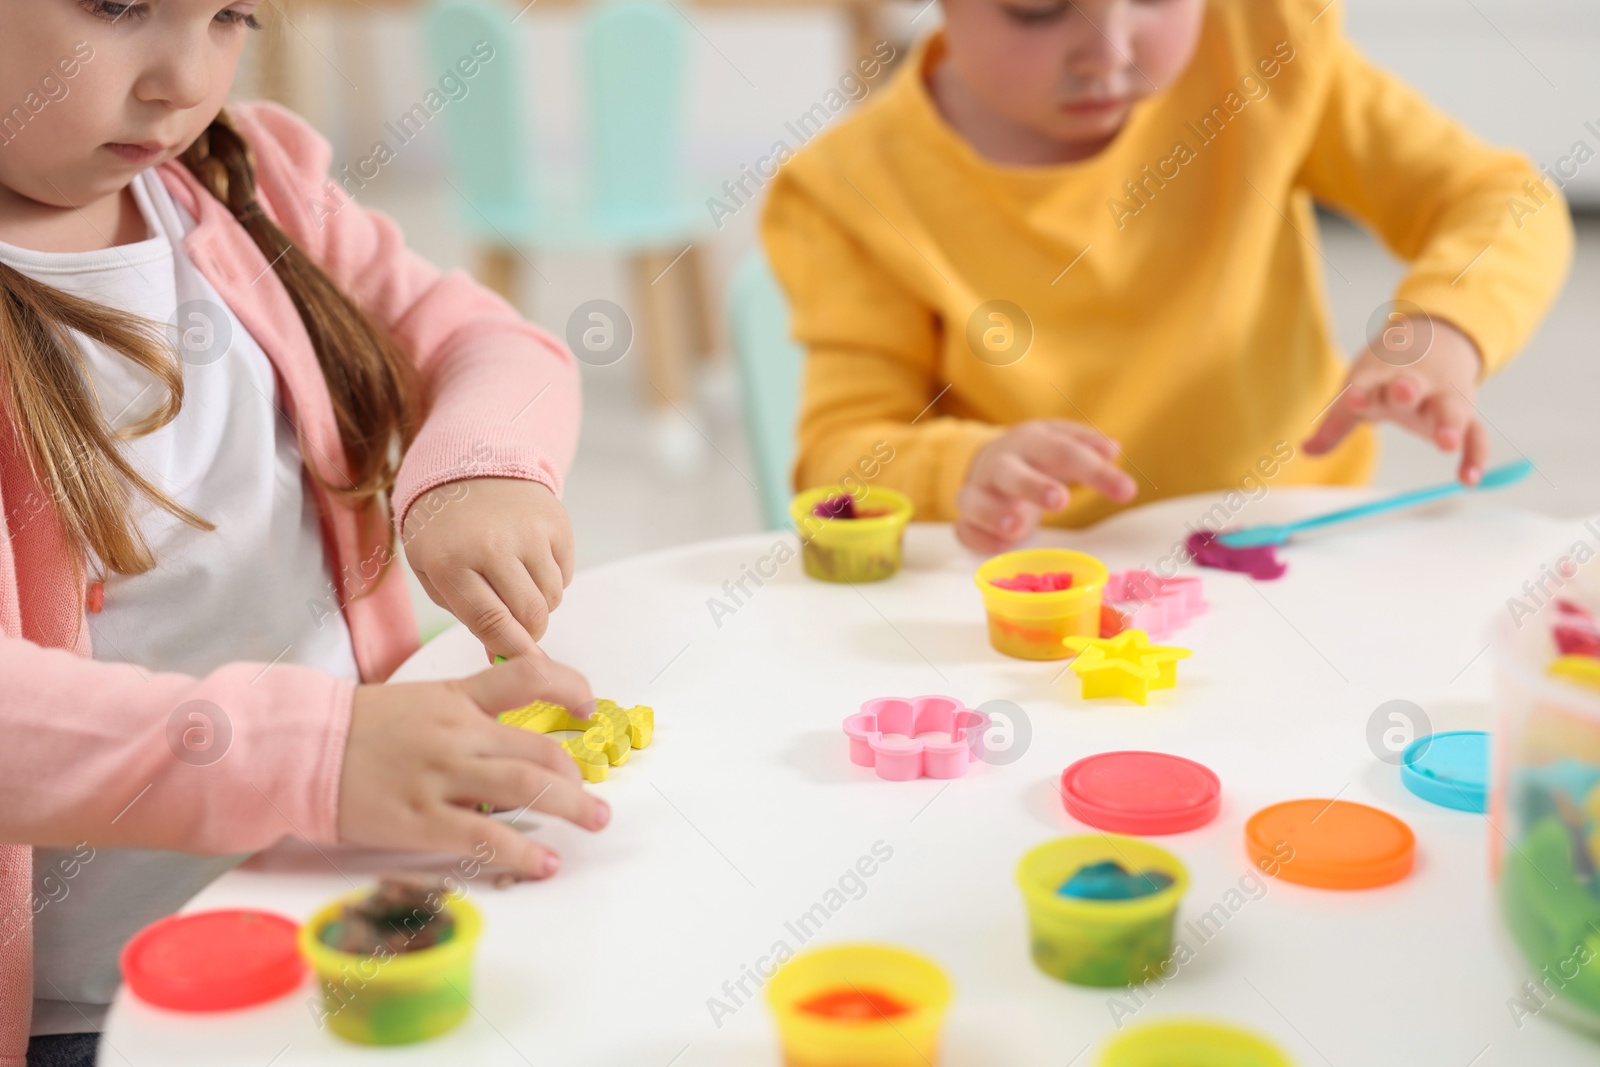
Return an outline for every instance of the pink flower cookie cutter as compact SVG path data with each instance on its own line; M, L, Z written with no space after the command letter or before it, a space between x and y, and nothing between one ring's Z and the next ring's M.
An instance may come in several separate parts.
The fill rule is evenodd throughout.
M850 742L850 760L859 766L872 767L880 778L900 782L921 777L950 780L964 775L970 762L978 757L981 741L990 723L990 717L946 696L929 695L910 698L877 698L866 701L858 712L844 719L843 728Z
M1103 599L1128 618L1128 626L1143 629L1154 639L1160 640L1186 625L1195 617L1205 612L1209 606L1203 598L1201 580L1193 576L1164 578L1144 569L1131 569L1110 574L1103 588Z

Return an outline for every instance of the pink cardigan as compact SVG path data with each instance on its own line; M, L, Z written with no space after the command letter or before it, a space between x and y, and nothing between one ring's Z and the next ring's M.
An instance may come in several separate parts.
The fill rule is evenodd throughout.
M291 833L321 844L337 840L338 793L354 683L297 665L234 662L199 678L92 660L84 584L73 582L61 530L21 451L13 419L0 422L0 505L6 520L0 547L0 670L4 731L0 759L0 928L0 1067L23 1067L32 995L31 845L123 844L215 854L262 849ZM537 480L558 493L576 446L580 404L577 365L562 345L460 271L446 275L408 250L394 221L359 205L328 177L331 147L302 120L275 105L254 103L231 110L256 155L261 203L269 215L399 342L421 370L432 412L404 458L394 496L397 529L419 494L464 477L503 476ZM176 162L158 171L173 195L199 222L184 247L266 353L276 369L284 413L308 441L305 459L327 474L347 468L326 384L298 313L246 231ZM363 682L382 682L420 643L399 560L373 588L377 558L361 551L352 515L307 478L340 594L330 592L325 610L343 608ZM199 698L221 707L232 727L231 747L219 762L200 768L176 760L166 741L169 716L179 705Z

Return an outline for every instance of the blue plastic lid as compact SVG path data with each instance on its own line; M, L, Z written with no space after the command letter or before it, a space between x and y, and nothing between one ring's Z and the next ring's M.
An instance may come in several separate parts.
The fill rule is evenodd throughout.
M1419 737L1406 747L1402 755L1401 781L1409 791L1430 803L1454 809L1478 813L1485 812L1489 759L1489 735L1481 731L1454 731Z

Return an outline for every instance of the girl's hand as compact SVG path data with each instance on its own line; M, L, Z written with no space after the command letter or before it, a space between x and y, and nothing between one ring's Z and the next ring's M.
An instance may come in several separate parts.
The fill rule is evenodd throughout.
M610 820L609 806L584 790L581 775L571 755L553 738L495 722L496 714L543 698L576 709L592 699L588 683L581 675L536 651L532 656L513 659L464 679L440 682L363 685L356 687L339 791L338 831L342 841L370 848L477 855L486 841L496 864L537 879L556 872L560 857L510 826L476 810L480 801L502 810L536 809L591 830L601 830Z
M534 642L545 633L550 612L558 606L573 572L573 540L567 512L553 492L541 483L515 478L482 477L449 483L424 495L408 511L403 532L406 556L431 601L451 612L485 645L491 663L496 653L510 659L539 653Z
M977 452L958 497L957 539L977 552L991 553L1005 550L1032 533L1042 514L1064 510L1070 500L1068 485L1085 485L1120 503L1130 501L1138 492L1133 478L1113 465L1120 446L1090 427L1065 420L1036 420L1019 424Z
M1354 359L1345 387L1303 448L1311 456L1330 452L1359 422L1391 421L1435 443L1441 451L1462 452L1457 475L1465 485L1478 483L1489 455L1489 435L1473 408L1483 361L1477 347L1462 331L1439 319L1396 318L1382 336L1371 343Z

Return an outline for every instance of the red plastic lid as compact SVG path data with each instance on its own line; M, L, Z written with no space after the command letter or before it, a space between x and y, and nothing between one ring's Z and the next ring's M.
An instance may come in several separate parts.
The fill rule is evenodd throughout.
M157 1006L184 1011L220 1011L264 1003L290 992L300 984L306 968L296 945L298 924L275 914L247 910L220 910L171 916L145 927L129 941L120 954L120 971L129 988L142 999Z
M1138 835L1172 834L1198 828L1213 820L1220 810L1220 780L1208 767L1182 757L1147 751L1117 751L1090 756L1069 766L1062 774L1061 791L1066 810L1077 819L1099 829Z

